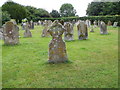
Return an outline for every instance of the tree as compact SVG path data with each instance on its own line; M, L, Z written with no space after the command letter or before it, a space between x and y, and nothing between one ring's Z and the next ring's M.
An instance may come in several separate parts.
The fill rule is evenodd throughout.
M48 11L45 10L40 8L37 9L37 8L30 6L26 6L27 12L27 19L29 20L38 21L40 18L45 17L51 17L51 16Z
M62 17L66 17L75 16L76 12L76 11L72 5L73 4L65 3L67 4L63 4L60 8L60 13Z
M10 21L11 20L10 15L10 13L9 15L7 11L3 11L2 14L2 23L3 25L6 21Z
M86 9L86 14L90 16L94 16L103 15L120 15L120 2L91 2L88 6L87 11Z
M60 16L59 12L56 10L52 10L52 12L50 13L53 18L59 18Z
M7 11L10 15L11 18L17 20L15 21L19 22L28 15L27 14L25 7L24 9L24 6L23 6L12 1L9 1L5 3L2 5L2 11Z

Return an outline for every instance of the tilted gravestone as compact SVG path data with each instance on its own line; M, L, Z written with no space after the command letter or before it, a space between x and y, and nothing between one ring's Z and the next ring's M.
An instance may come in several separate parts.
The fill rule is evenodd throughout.
M7 21L3 27L3 36L4 44L7 45L14 45L19 43L19 27L17 25L10 21L8 21L8 23Z
M100 27L100 34L108 34L107 29L107 25L102 21L101 20Z
M81 40L89 38L88 37L88 30L87 26L83 21L79 21L79 24L77 25L78 33L78 39Z
M62 40L62 34L63 34L65 29L64 28L58 21L59 20L55 20L50 27L48 31L52 37L52 39L49 45L49 58L48 62L51 63L60 63L68 61L67 55L65 42Z
M49 37L49 33L47 32L48 30L49 24L47 20L45 20L44 23L44 28L42 32L42 35L40 36L45 37Z
M30 24L26 23L25 28L24 37L32 37L32 33L30 32L29 25Z
M68 40L69 41L74 40L73 37L73 32L74 34L73 29L73 25L71 23L67 22L66 22L64 26L65 28L64 36L64 40Z

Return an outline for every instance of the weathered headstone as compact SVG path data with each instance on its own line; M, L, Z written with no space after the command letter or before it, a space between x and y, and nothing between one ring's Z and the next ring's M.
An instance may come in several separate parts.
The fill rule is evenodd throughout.
M101 21L99 19L98 21L98 27L100 27L100 25Z
M3 29L4 28L0 27L0 40L4 39L3 38Z
M107 25L102 21L101 20L100 27L100 34L108 34L107 29Z
M91 21L87 19L85 22L87 25L87 27L90 27L91 25Z
M34 29L34 23L31 19L30 24L30 29Z
M114 22L113 27L117 27L118 22Z
M69 41L74 40L73 37L73 32L74 34L73 29L73 25L71 23L67 22L66 22L64 26L65 28L64 36L64 40L68 40Z
M92 25L90 28L90 32L94 32L94 27Z
M62 40L62 34L63 34L65 29L64 28L58 21L59 20L55 20L50 27L48 31L52 37L52 39L49 45L49 58L48 62L51 63L59 63L68 61L67 55L65 42Z
M30 32L29 25L30 24L26 23L25 28L24 37L32 37L32 33Z
M92 23L94 23L94 28L98 27L97 26L97 20L96 20Z
M45 37L49 37L49 33L47 32L48 30L49 24L47 20L45 20L44 23L44 28L42 32L42 35L40 36Z
M109 20L107 25L110 26L112 25L112 22L110 21Z
M88 30L87 25L83 22L85 21L79 21L79 24L77 25L78 33L78 39L81 40L89 38L88 37Z
M8 21L8 23L7 21L3 27L3 36L4 44L7 45L14 45L19 43L19 27L17 25L10 21Z

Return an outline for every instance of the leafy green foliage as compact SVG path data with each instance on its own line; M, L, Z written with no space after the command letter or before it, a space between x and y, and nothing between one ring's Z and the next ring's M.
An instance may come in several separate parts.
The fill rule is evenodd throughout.
M66 3L64 4L60 7L60 13L62 17L68 17L75 16L76 12L76 11L72 5L73 4Z
M27 19L30 20L37 21L41 18L46 17L51 17L51 16L48 11L45 10L40 8L37 9L37 8L30 6L26 6L27 12Z
M94 16L103 15L101 16L106 15L120 15L120 2L91 2L88 6L87 11L86 9L86 14L90 16Z
M6 3L2 5L2 11L6 11L11 15L9 16L13 19L16 19L17 22L19 22L28 15L27 14L27 13L25 8L21 5L11 1L7 2Z
M59 18L60 16L59 12L56 10L52 10L52 12L50 13L53 18Z
M2 14L2 23L3 25L6 21L10 21L11 20L10 15L7 11L3 11Z

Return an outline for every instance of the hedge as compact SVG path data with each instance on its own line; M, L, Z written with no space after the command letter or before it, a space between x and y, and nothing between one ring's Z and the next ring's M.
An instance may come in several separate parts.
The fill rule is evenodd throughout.
M113 23L116 22L118 22L118 26L120 26L120 15L116 15L118 16L92 16L78 17L69 17L55 18L39 18L39 20L53 20L51 21L57 20L61 20L68 21L77 20L75 21L80 20L87 20L87 19L91 20L92 24L95 20L101 20L105 22L107 24L109 20Z

